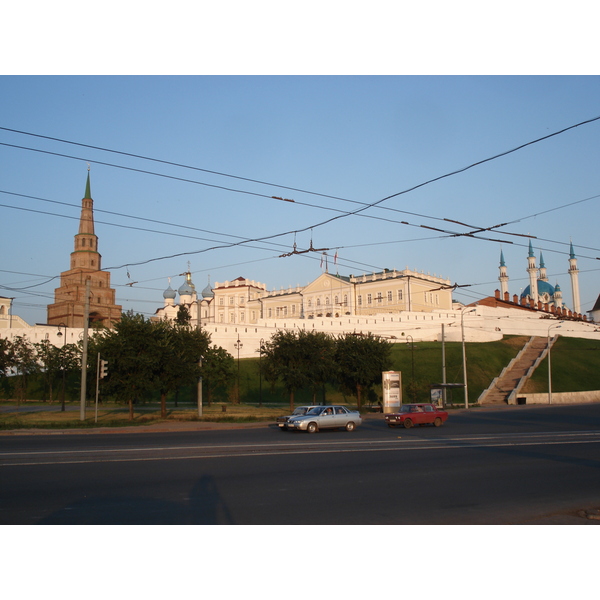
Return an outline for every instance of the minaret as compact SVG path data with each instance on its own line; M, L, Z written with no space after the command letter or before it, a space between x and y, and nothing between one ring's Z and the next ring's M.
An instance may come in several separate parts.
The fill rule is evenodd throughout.
M115 304L115 292L110 286L110 273L101 270L101 256L98 251L98 239L94 232L93 203L91 195L89 166L88 171L84 198L83 198L78 232L74 237L74 249L70 257L70 270L61 273L60 287L55 289L55 303L47 306L47 322L51 325L62 325L79 328L84 326L84 315L86 280L90 280L89 323L102 326L110 327L121 318L121 306Z
M533 303L537 305L538 300L538 296L537 277L538 271L535 264L535 257L531 241L530 239L529 241L528 266L527 271L529 274L530 286L530 297Z
M557 283L555 287L554 300L554 304L556 308L562 308L563 304L562 297L562 292L560 287L558 283Z
M508 292L508 282L509 278L507 274L507 268L505 264L504 255L503 257L503 252L501 249L500 264L499 268L500 272L499 280L501 284L501 299L504 300L505 296Z
M546 269L543 257L543 255L540 251L540 261L539 276L539 280L543 281L548 282L547 273L546 274Z
M579 315L581 312L579 285L578 277L579 271L577 267L577 260L574 251L573 246L571 241L570 246L569 273L571 281L573 304L573 311Z

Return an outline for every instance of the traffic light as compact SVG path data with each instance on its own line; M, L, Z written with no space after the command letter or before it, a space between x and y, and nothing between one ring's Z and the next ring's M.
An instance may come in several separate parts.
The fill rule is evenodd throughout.
M103 378L107 376L108 368L107 370L108 365L108 361L104 360L100 360L100 378Z

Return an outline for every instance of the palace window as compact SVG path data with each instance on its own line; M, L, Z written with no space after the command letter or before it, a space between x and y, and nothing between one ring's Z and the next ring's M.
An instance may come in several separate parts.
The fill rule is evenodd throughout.
M372 304L372 294L367 294L367 304L370 305Z
M387 298L388 302L392 302L393 300L393 294L391 290L390 289L387 293Z

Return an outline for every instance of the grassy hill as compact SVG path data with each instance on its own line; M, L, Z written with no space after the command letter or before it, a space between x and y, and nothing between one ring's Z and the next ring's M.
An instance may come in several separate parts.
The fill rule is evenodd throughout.
M600 390L600 341L577 338L559 337L551 351L552 373L552 392L572 392L595 390ZM542 393L548 391L548 363L547 358L539 365L523 391L531 393Z
M600 341L560 337L554 346L552 352L553 392L580 391L600 389ZM403 402L410 401L409 385L413 377L413 357L416 401L428 401L431 384L441 383L443 378L442 363L442 344L438 342L419 342L412 346L408 343L394 344L392 350L392 370L402 371ZM466 344L469 403L475 403L480 395L518 353L528 340L530 336L509 336L496 342ZM240 360L240 387L241 397L250 403L259 402L258 359ZM445 343L446 365L446 379L448 383L463 383L462 347L461 342ZM541 363L525 391L547 391L547 359ZM272 389L263 380L262 387L262 401L267 403L288 401L287 394L280 385ZM328 386L325 391L327 403L355 402L355 398L344 398L341 393ZM460 405L465 401L462 388L448 393L448 400ZM296 404L311 403L311 395L306 389L296 393ZM376 386L371 401L376 402L382 397L381 386ZM322 393L317 400L322 401Z

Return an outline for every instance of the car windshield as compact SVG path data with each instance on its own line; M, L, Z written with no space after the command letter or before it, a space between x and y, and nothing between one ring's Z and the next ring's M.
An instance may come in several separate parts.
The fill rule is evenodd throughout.
M316 415L320 414L323 409L323 407L314 407L310 409L306 414L312 415Z
M292 414L295 415L304 415L307 411L307 409L305 408L296 408Z
M400 411L398 412L405 413L409 412L411 411L411 407L408 405L402 405Z

